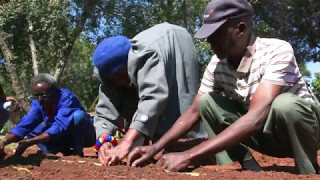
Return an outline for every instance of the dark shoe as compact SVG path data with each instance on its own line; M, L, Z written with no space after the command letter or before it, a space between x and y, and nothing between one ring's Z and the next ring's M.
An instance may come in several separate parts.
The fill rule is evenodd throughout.
M84 157L84 153L83 152L77 153L74 152L73 155L80 156L80 157Z
M81 148L79 147L75 148L73 148L72 151L72 155L81 156L79 157L84 157L83 148L82 146Z
M320 174L320 168L318 163L316 162L312 164L316 172L316 174Z
M240 163L242 167L243 170L260 171L262 170L262 168L254 158L252 158L252 159L241 162Z
M69 148L66 149L61 152L63 155L64 156L69 156L73 154L71 149Z

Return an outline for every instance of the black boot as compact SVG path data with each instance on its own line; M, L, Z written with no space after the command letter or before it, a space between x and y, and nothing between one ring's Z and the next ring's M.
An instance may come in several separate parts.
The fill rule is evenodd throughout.
M252 158L252 159L240 162L241 165L243 170L259 171L263 170L262 169L262 168L254 158Z
M312 164L316 172L316 174L320 174L320 168L318 162L316 162Z

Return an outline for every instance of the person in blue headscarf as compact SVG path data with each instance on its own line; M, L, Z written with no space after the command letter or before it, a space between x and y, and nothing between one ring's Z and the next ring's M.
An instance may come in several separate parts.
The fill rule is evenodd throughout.
M13 142L18 142L18 147L16 148L15 155L20 155L30 146L36 144L43 152L56 154L56 153L61 152L65 155L78 155L83 156L83 147L89 147L94 145L95 141L95 131L93 125L93 120L86 112L76 96L69 89L61 89L57 87L55 79L51 75L43 73L36 76L32 79L31 84L32 92L35 99L31 103L32 106L28 114L21 119L20 123L9 132L3 140L0 140L0 153L4 153L4 146Z
M191 105L199 87L200 86L196 51L191 36L186 29L169 23L161 23L141 32L131 39L121 35L113 36L105 39L99 43L94 52L93 57L93 63L95 67L95 75L101 83L99 90L99 99L96 109L94 123L96 130L96 135L99 140L96 151L102 164L107 165L117 164L118 162L126 157L132 147L143 144L145 140L151 140L154 142L170 129L182 113L186 111ZM206 138L207 134L202 123L198 122L194 127L190 127L186 138L201 139ZM115 147L108 142L101 145L100 141L103 142L106 136L114 135L117 129L124 130L125 135L121 142Z

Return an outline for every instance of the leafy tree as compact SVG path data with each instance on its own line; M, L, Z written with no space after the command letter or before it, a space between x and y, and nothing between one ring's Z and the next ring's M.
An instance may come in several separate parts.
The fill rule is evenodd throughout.
M276 30L276 36L282 39L287 40L292 44L296 52L296 57L299 62L309 62L311 61L316 62L320 62L320 17L320 1L316 0L308 0L298 1L284 0L280 1L272 0L256 0L254 5L256 9L255 13L256 13L258 18L264 21L271 27Z
M95 13L95 8L98 3L98 0L86 0L76 1L58 0L42 1L26 0L22 1L13 0L9 1L1 2L0 17L0 41L1 55L5 60L5 68L11 79L12 84L17 97L24 110L28 111L28 103L26 99L27 95L30 94L29 85L30 79L40 71L54 74L58 82L70 58L74 43L80 34L86 27L91 25L95 18L92 18Z
M97 38L92 41L98 41L105 37L117 34L123 34L131 38L140 32L158 23L167 22L179 25L184 27L193 35L200 26L202 22L203 10L209 0L202 1L194 0L185 1L185 0L146 1L136 1L114 0L105 1L101 7L103 15L101 19L100 18L101 26L92 34L97 34ZM202 41L194 41L198 51L199 60L202 64L210 58L211 52L208 44Z
M313 90L315 95L319 102L320 102L320 73L315 73L315 78L312 82Z
M98 86L92 75L92 68L91 56L96 43L106 37L118 34L123 34L131 38L140 32L158 23L167 22L185 27L193 36L203 22L203 12L209 0L165 0L161 1L143 0L110 0L106 1L88 0L50 0L46 1L34 0L1 0L0 5L0 81L3 85L6 92L11 93L15 92L20 102L27 102L26 97L30 95L29 84L31 77L40 72L47 72L55 75L61 86L69 88L76 93L85 106L89 107L97 93ZM319 61L319 2L315 0L296 1L254 0L255 14L254 18L255 26L254 31L258 36L269 37L278 37L288 41L293 45L301 69L304 75L310 75L303 62ZM195 40L195 45L198 53L201 73L204 70L212 55L209 44L204 41Z
M89 38L84 36L80 36L75 43L71 56L71 61L77 63L70 63L66 68L62 76L60 83L60 87L70 89L73 93L77 95L82 104L90 111L94 110L90 108L94 100L97 96L99 85L97 81L93 76L93 67L91 59L94 46L89 40Z

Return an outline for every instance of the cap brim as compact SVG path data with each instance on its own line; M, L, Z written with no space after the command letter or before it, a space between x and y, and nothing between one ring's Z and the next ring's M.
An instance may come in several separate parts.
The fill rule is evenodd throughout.
M210 24L203 24L196 34L195 33L194 38L201 39L206 38L208 37L216 31L220 26L226 22L226 20L223 20L223 21Z

